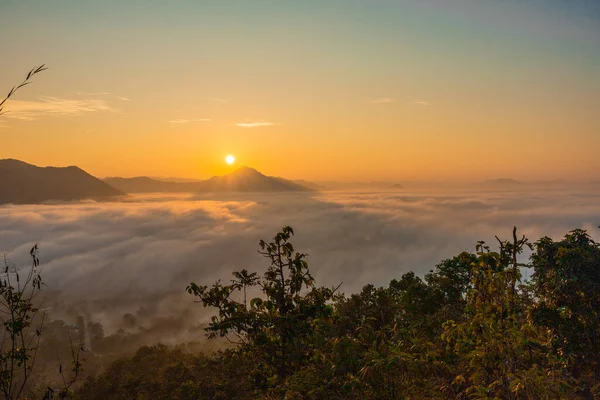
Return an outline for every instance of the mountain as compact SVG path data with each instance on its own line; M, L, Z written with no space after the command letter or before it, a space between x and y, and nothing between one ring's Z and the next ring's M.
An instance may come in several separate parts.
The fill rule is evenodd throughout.
M330 181L322 181L318 183L323 189L330 190L364 190L371 191L378 190L401 189L405 188L400 184L396 184L392 182L378 181L363 181L365 182L357 181L352 182Z
M166 182L189 183L194 182L199 182L203 180L201 179L193 178L189 178L169 177L155 177L151 176L150 179Z
M165 181L147 177L136 177L130 178L110 177L103 180L111 186L127 193L156 193L160 192L164 193L171 192L194 192L198 190L198 182L181 182Z
M523 186L523 182L514 179L504 178L499 179L487 180L476 185L488 188L497 189L501 189L518 188Z
M0 194L0 204L12 203L17 204L33 204L51 200L106 199L125 195L125 193L114 188L101 180L74 166L64 167L38 167L15 159L0 159L0 186L2 190Z
M317 191L325 189L322 185L319 185L313 182L308 181L304 180L289 180L284 178L278 177L270 177L287 185L295 186L299 190L304 191L308 190L313 191Z
M215 176L205 181L197 183L201 191L212 192L273 192L296 191L306 191L310 189L281 178L268 177L254 169L249 167L242 167L231 173L223 176Z
M126 178L106 178L105 181L112 186L128 193L173 192L203 192L207 193L222 192L277 192L300 191L310 191L311 189L303 185L281 178L267 176L250 167L241 167L235 171L223 176L215 176L207 180L191 182L169 182L146 177Z
M324 190L327 188L326 187L320 184L311 181L303 180L293 180L292 182L296 184L316 191Z

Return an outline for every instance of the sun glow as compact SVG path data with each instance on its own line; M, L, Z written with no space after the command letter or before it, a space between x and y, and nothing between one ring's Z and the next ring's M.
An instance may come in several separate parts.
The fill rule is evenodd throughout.
M230 165L234 164L235 160L235 157L232 155L227 155L225 159L225 162L229 165Z

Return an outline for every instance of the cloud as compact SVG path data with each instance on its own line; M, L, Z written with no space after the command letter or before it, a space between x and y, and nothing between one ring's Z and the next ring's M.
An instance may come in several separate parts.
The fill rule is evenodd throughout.
M277 125L277 124L270 122L260 120L262 121L252 122L241 123L235 124L239 127L247 128L264 127Z
M89 96L93 97L98 96L103 96L110 95L110 93L106 92L75 92L76 95L85 96Z
M102 100L96 99L85 99L81 100L75 99L68 99L53 97L41 97L36 101L29 101L15 100L7 104L5 117L10 118L24 120L33 120L39 117L51 115L56 116L78 116L85 113L96 112L114 112L118 111Z
M169 123L176 124L183 124L193 122L209 122L212 120L210 119L175 119L177 120L172 120L168 121Z
M421 100L414 100L412 103L416 105L424 106L428 106L432 104L431 103L427 101Z
M394 102L394 100L389 98L379 98L381 99L376 99L369 101L374 104L390 103Z
M228 101L223 99L214 99L215 102L222 103L228 103Z
M100 203L90 201L40 205L0 206L0 252L18 266L27 267L30 246L38 242L43 270L45 307L53 307L50 317L75 323L73 315L84 313L89 320L102 323L107 335L123 327L123 314L135 314L141 329L133 331L143 341L131 346L132 351L142 344L165 343L176 344L203 337L197 325L208 320L212 311L197 305L184 289L191 281L209 285L219 278L228 283L232 272L243 268L260 273L266 269L265 261L256 251L259 240L272 238L284 225L292 225L296 233L293 242L296 249L309 254L308 263L317 284L330 286L342 283L341 290L347 294L358 292L364 284L386 285L410 270L421 276L441 261L465 250L473 252L477 241L484 240L495 247L495 235L509 239L514 224L533 241L546 235L557 239L574 228L585 228L596 240L600 239L596 225L600 209L599 194L592 192L459 192L455 190L446 192L324 193L229 196L220 198L197 195L132 195L128 201Z
M5 253L18 265L27 265L28 248L39 242L47 289L60 301L75 304L86 302L94 313L101 314L107 331L118 324L123 313L143 307L158 307L167 315L178 307L193 307L192 299L182 291L191 280L208 285L217 279L229 280L233 270L244 268L253 271L264 271L264 261L256 252L258 240L271 238L284 224L293 226L297 234L293 242L298 250L308 252L310 269L319 284L336 285L343 281L342 290L349 295L368 283L383 285L409 271L422 275L440 261L465 250L473 251L478 239L495 244L494 234L503 239L511 234L513 225L533 240L547 235L558 239L573 228L587 228L592 236L599 239L595 224L600 213L599 195L593 193L529 192L483 192L463 193L453 191L445 193L347 193L285 194L221 198L185 195L133 196L128 201L108 203L87 202L39 205L0 206L0 253Z
M79 96L93 97L104 96L112 95L112 93L108 92L75 92L73 93ZM115 95L116 98L121 101L131 101L131 99L127 97L118 95Z

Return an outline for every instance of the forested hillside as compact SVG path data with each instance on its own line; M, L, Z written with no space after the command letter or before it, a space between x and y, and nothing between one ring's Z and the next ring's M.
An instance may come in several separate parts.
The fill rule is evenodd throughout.
M217 282L212 287L191 283L187 289L194 298L216 313L206 332L211 337L225 337L235 344L232 349L211 354L192 354L162 346L140 348L134 356L113 363L100 375L85 382L75 395L80 399L475 399L592 399L600 395L600 286L600 248L584 230L574 230L558 241L545 237L533 243L513 232L513 238L490 245L479 241L475 253L463 253L441 262L422 278L411 272L392 280L387 287L365 286L360 293L346 296L337 288L322 288L313 280L304 254L296 252L290 241L294 231L287 226L269 242L261 242L259 250L269 265L264 273L235 271L231 282ZM525 281L520 273L529 267L531 278ZM249 299L248 292L261 290L262 296ZM532 254L526 261L522 251L531 247Z

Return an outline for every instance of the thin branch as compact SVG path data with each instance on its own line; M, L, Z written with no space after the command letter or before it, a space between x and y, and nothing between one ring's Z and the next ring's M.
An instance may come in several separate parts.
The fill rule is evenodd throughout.
M4 104L21 88L31 83L31 79L35 75L47 69L43 63L41 66L34 68L28 73L26 77L22 83L12 88L4 99L0 101L0 116L7 112L3 112Z

